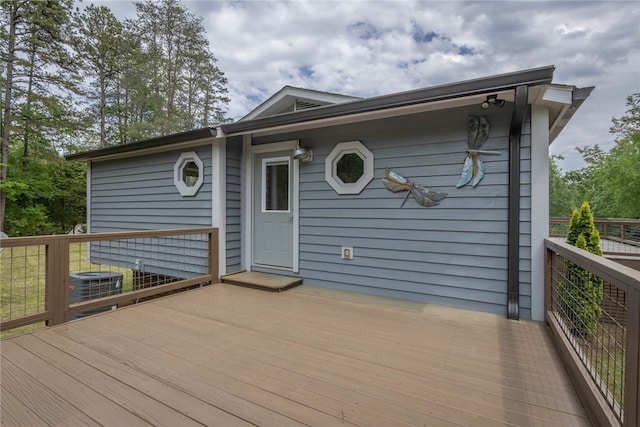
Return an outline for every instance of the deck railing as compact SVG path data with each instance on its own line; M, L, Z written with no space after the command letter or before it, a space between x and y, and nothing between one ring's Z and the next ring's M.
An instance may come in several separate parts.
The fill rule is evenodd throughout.
M600 234L602 248L604 253L621 254L640 255L640 219L622 219L600 218L594 218L594 223ZM570 218L552 217L550 220L550 226L549 228L551 237L565 237L567 234ZM614 243L620 243L623 245L617 245Z
M607 425L636 426L640 424L639 386L640 362L640 275L637 271L567 244L563 239L546 239L546 267L545 272L546 318L566 366L576 381L578 392L594 419L594 425Z
M218 282L218 229L214 228L102 233L8 238L0 239L0 263L1 331L37 324L55 325L82 316L154 296L190 287Z

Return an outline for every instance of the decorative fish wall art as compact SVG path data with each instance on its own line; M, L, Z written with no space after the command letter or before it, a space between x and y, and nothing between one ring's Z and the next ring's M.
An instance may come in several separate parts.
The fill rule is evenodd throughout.
M501 155L499 151L480 150L480 148L487 139L490 131L490 124L484 116L479 117L473 116L469 116L468 121L468 143L467 156L465 160L461 176L456 186L458 188L462 187L470 183L474 187L481 181L484 176L485 170L485 166L483 161L479 159L479 154Z
M386 178L382 178L382 181L387 188L393 192L407 191L408 192L401 206L402 208L410 195L413 195L417 203L423 206L428 207L439 205L440 201L447 197L448 193L437 192L423 186L413 183L408 179L403 177L394 171L386 167L385 174Z

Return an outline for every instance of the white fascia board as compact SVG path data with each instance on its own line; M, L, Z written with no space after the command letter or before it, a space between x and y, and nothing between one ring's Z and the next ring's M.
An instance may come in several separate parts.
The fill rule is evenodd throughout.
M545 90L541 98L544 101L552 102L557 103L568 105L572 104L573 100L573 87L548 86Z

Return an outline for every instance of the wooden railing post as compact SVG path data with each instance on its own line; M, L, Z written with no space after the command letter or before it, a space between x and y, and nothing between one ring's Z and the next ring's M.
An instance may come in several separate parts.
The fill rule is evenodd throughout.
M545 250L544 265L544 307L545 313L552 309L552 291L551 287L552 283L552 276L553 272L552 268L553 254L545 245L544 252Z
M630 289L627 293L627 340L625 366L625 381L624 426L636 426L640 425L640 323L640 290L636 289Z
M69 241L64 235L59 238L54 239L47 245L46 252L46 277L45 282L46 290L47 310L51 319L46 323L50 326L60 324L69 320Z
M219 229L215 228L210 232L208 236L209 240L209 273L211 277L212 284L219 283L219 247L218 243L219 235Z

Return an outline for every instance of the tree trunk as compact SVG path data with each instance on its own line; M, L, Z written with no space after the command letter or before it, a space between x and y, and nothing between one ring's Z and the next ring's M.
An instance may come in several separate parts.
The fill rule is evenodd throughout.
M10 2L9 31L7 59L6 69L7 69L6 75L4 104L2 121L1 144L0 181L3 185L7 179L7 170L10 132L13 77L13 68L15 56L15 42L18 13L18 2ZM4 226L6 203L6 195L4 191L0 190L0 231L4 231Z

